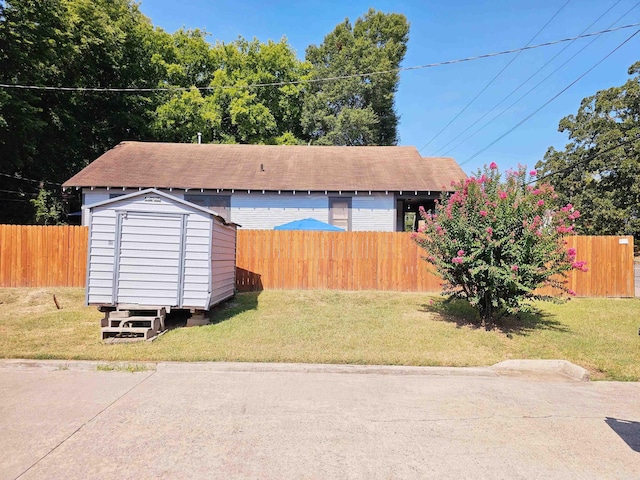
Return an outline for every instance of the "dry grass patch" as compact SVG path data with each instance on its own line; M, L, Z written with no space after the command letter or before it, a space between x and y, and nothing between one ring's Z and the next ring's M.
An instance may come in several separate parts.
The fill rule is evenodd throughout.
M469 366L490 365L509 358L558 358L568 360L588 368L596 378L640 380L640 299L575 299L563 305L540 305L540 314L509 322L502 329L488 332L470 325L471 312L464 303L444 304L439 297L426 294L386 292L276 291L242 294L212 311L212 324L204 327L174 329L151 343L105 345L99 339L99 313L93 308L83 307L84 293L82 289L0 289L0 357L86 359L125 362L148 361L232 361ZM55 292L63 309L57 310L51 298Z

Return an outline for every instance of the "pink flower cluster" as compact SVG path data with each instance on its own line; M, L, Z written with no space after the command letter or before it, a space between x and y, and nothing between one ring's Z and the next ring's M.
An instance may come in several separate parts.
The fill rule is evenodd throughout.
M556 231L561 234L573 233L574 229L574 225L570 226L561 225L556 228Z
M464 260L464 258L463 258L465 253L464 250L458 250L457 255L456 257L452 258L452 263L457 264L462 264Z
M515 272L519 270L519 266L517 265L512 265L511 267L511 271L514 271Z
M572 268L580 270L587 273L588 269L586 266L586 261L574 261L572 264Z
M574 220L580 217L581 215L579 211L574 209L573 205L569 203L566 206L561 208L561 212L569 213L568 218L568 219L573 221Z

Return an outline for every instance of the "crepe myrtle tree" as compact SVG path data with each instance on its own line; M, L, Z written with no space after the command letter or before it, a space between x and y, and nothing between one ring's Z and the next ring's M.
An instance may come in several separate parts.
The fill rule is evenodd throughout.
M567 272L576 269L586 271L586 262L576 260L576 249L566 247L565 236L574 233L574 221L581 214L569 204L561 208L554 207L557 196L550 184L540 183L534 186L536 171L527 172L523 166L516 171L507 171L504 180L494 162L467 180L452 184L454 192L437 203L433 214L420 209L424 224L412 237L426 252L425 260L433 265L443 280L443 293L450 298L464 298L477 310L481 324L488 329L504 315L513 315L531 310L530 300L557 300L557 297L540 294L540 287L551 286L560 294L576 295L566 285Z

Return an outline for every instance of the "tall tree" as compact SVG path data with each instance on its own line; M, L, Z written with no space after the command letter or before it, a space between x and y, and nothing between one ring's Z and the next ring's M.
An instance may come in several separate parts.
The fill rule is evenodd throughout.
M151 62L158 33L132 0L6 0L0 4L0 83L23 85L121 88L157 86L159 69ZM59 199L61 194L59 184L107 149L123 139L149 138L148 121L144 118L154 98L148 95L82 91L61 91L2 89L0 96L0 150L3 197L10 207L0 210L0 222L27 222L34 218L33 203L28 201L45 188ZM19 180L14 177L30 178L39 182Z
M307 138L317 144L350 145L395 145L398 140L397 132L398 116L394 107L394 95L398 88L399 76L394 70L398 68L406 52L409 30L409 25L404 15L393 13L387 14L370 9L362 18L358 18L353 26L347 19L326 36L320 46L311 45L307 48L306 59L314 66L313 79L320 79L380 71L392 71L389 73L315 82L311 84L305 100L302 118L302 125Z
M302 136L300 122L305 84L288 82L304 82L308 77L311 66L307 63L299 61L286 39L276 42L261 43L256 39L250 41L241 38L228 44L219 42L200 54L211 67L201 78L207 80L206 84L210 89L195 89L170 97L156 109L154 123L156 137L169 141L191 141L198 132L203 132L203 141L231 143L297 143ZM174 60L178 66L186 64L179 53ZM284 83L280 85L254 87L250 85Z
M568 133L570 141L562 152L550 147L542 160L537 165L542 175L549 175L548 180L555 188L560 197L560 202L573 204L583 215L575 222L579 232L594 235L634 235L637 239L640 234L640 61L630 67L628 73L635 76L628 80L624 85L603 90L583 100L576 115L569 115L559 122L559 131Z

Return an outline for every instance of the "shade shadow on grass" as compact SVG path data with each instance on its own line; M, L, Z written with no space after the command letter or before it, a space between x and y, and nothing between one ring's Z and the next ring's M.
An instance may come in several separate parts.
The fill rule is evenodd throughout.
M532 312L523 312L516 316L506 316L497 321L493 328L507 335L520 335L525 336L535 330L551 330L561 332L569 332L570 330L566 325L556 320L554 316L535 308ZM430 303L421 305L422 311L427 312L437 313L440 320L448 322L455 323L457 328L468 327L476 329L482 328L480 320L475 309L465 300L432 299Z
M261 292L257 291L255 292L243 293L235 295L235 296L213 307L209 312L209 316L210 324L218 324L230 319L243 312L257 309L258 303L258 298Z

